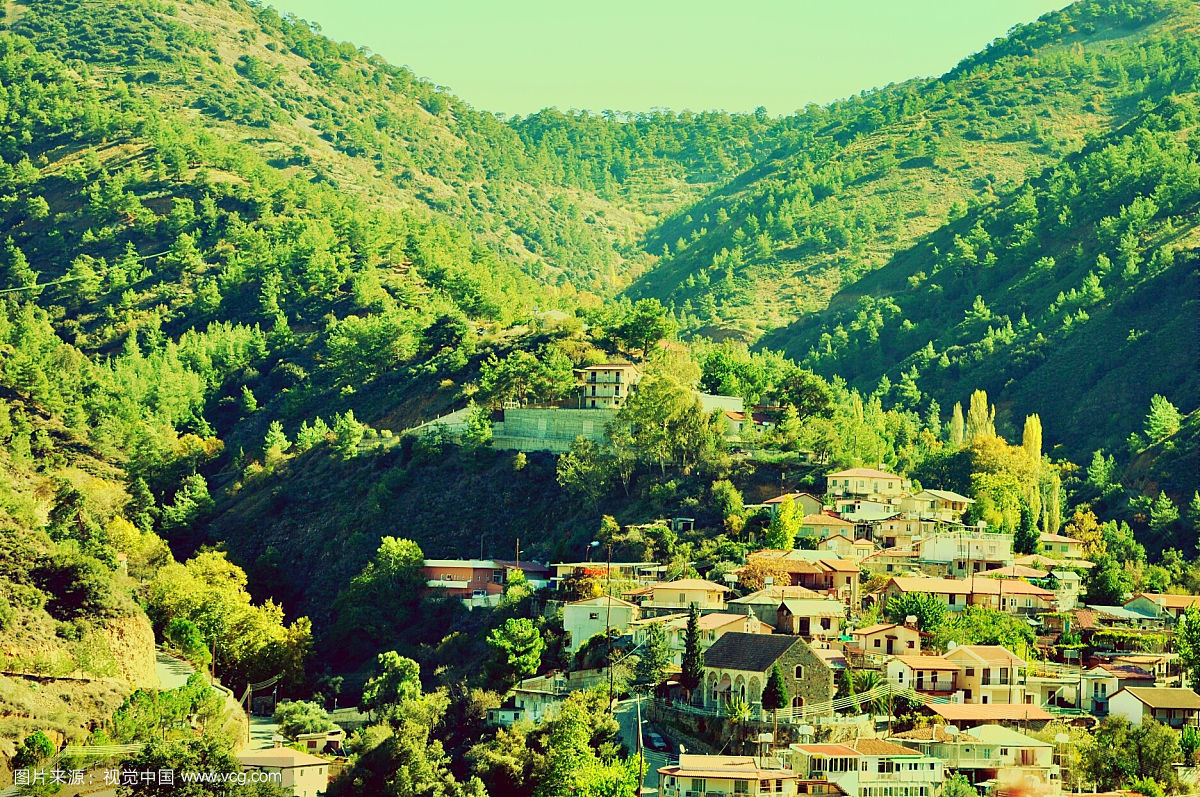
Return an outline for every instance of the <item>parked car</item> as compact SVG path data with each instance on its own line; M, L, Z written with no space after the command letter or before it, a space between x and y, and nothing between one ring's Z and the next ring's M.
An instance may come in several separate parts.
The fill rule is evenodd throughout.
M646 747L652 750L660 752L669 752L669 746L662 736L656 732L650 731L644 735L644 743Z

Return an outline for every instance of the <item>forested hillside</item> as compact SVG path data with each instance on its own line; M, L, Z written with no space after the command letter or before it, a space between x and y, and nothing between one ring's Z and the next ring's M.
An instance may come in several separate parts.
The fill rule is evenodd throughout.
M937 80L915 80L795 114L557 112L505 120L350 44L332 43L315 26L246 0L9 0L0 33L0 662L5 670L84 678L89 686L56 702L30 689L0 692L0 710L27 704L65 735L84 739L86 710L106 717L139 711L135 688L152 633L203 668L218 637L240 641L216 650L216 670L238 686L280 674L284 690L309 691L318 676L309 649L354 668L394 645L477 686L483 676L445 663L482 647L482 632L446 640L441 605L408 636L426 606L376 607L372 580L427 556L510 555L578 559L598 532L631 558L661 560L682 572L697 560L732 567L747 551L743 500L813 483L825 465L882 465L980 492L979 517L1057 531L1072 492L1188 554L1195 518L1168 515L1195 492L1200 164L1196 7L1183 0L1089 0L1025 26ZM616 358L644 360L652 377L610 446L578 445L562 458L491 451L489 413L509 402L554 402L572 394L573 368ZM695 408L695 387L781 408L756 462L732 456L723 425ZM470 406L471 433L463 444L402 434L425 420ZM698 519L689 536L620 528L675 514ZM151 738L162 729L113 722L96 742ZM1023 422L1038 433L1027 449L994 441L996 430L1015 440ZM971 428L941 410L972 396ZM344 644L364 615L374 624L351 651Z
M687 327L752 340L761 332L824 308L838 290L889 262L894 254L972 208L1002 203L1030 178L1082 147L1089 136L1105 134L1140 114L1142 102L1156 103L1173 93L1195 91L1197 23L1193 4L1156 0L1142 3L1081 2L1022 27L939 78L907 81L824 107L810 107L791 120L788 145L656 228L647 241L650 251L671 253L629 289L631 294L657 296L676 305Z

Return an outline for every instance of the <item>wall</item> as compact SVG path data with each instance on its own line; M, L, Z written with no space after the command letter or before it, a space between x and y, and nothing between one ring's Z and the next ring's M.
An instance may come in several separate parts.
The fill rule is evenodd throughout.
M606 426L616 415L616 411L599 409L520 408L504 410L504 420L493 424L493 447L499 449L527 451L547 451L557 453L565 453L576 438L581 436L598 443L607 441Z

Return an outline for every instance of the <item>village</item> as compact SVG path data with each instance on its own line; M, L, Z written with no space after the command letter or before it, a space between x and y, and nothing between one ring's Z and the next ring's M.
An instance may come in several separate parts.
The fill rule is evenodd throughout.
M767 501L766 510L801 514L799 548L754 552L744 567L716 581L702 578L663 579L665 568L654 562L590 561L549 564L493 560L426 560L427 585L481 607L496 599L517 570L530 585L561 594L585 584L597 594L559 604L572 655L600 645L609 649L607 668L571 670L521 681L488 719L495 724L545 720L571 690L607 685L621 656L638 655L660 628L671 658L663 680L640 709L655 720L657 748L679 751L656 770L663 795L834 794L852 797L930 797L956 773L974 787L1042 794L1086 791L1088 784L1061 764L1068 736L1040 739L1034 734L1055 722L1090 727L1109 714L1126 717L1134 726L1151 719L1177 730L1200 727L1200 695L1183 685L1178 657L1170 651L1171 630L1186 608L1200 605L1200 596L1139 593L1118 606L1089 604L1080 576L1092 567L1078 539L1042 533L1038 554L1014 555L1012 535L961 523L971 498L935 488L916 491L899 475L858 467L827 474L824 494L788 493ZM915 615L894 612L933 599L949 616L977 606L1009 614L1032 629L1035 644L1019 651L993 644L939 644ZM743 726L739 755L687 753L726 733L729 722ZM744 588L756 568L768 573L759 589ZM687 674L687 661L699 651L700 672Z

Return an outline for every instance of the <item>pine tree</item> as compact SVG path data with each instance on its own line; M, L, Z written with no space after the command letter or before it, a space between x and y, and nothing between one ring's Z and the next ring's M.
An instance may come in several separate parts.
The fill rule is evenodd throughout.
M275 460L281 457L291 445L283 429L282 423L276 419L270 423L264 442L264 449L265 455L268 460Z
M700 647L699 620L700 614L696 604L691 605L685 633L685 642L681 662L681 673L679 679L679 683L687 692L690 698L695 689L701 685L703 674L703 662Z
M126 506L125 515L133 524L143 531L148 531L152 529L157 510L155 500L144 478L139 476L129 486L130 501Z
M1035 463L1040 463L1042 455L1042 427L1039 415L1033 414L1026 417L1022 439L1022 445Z
M1028 504L1023 503L1020 508L1020 521L1013 538L1013 549L1016 554L1036 554L1039 541L1039 536L1036 526L1036 514Z
M1196 536L1200 537L1200 491L1196 491L1189 505L1187 514L1193 531Z
M926 425L933 437L937 439L941 437L942 424L940 416L940 405L936 399L931 399L926 414Z
M1145 420L1144 429L1146 435L1151 443L1156 442L1175 433L1179 429L1181 421L1180 413L1174 405L1163 396L1156 394L1152 397L1150 404L1150 410Z
M765 533L765 542L768 547L775 549L792 550L795 545L795 539L800 529L801 519L798 514L795 504L790 496L784 498L771 521L769 526Z
M333 448L345 458L349 459L357 454L358 447L365 435L365 427L354 418L353 410L347 410L344 415L336 415L334 425L332 430L334 435Z
M649 626L635 669L635 673L637 680L652 690L665 679L667 669L671 662L671 654L666 634L661 623L654 623Z
M958 448L964 443L965 426L961 402L956 402L953 408L951 420L949 426L949 443L951 447Z
M1149 525L1151 533L1160 540L1165 542L1174 532L1176 523L1179 518L1179 511L1168 495L1161 490L1149 510Z
M980 438L996 436L994 423L995 417L995 408L989 405L986 392L982 390L977 390L972 393L967 413L964 436L966 441L970 442Z

